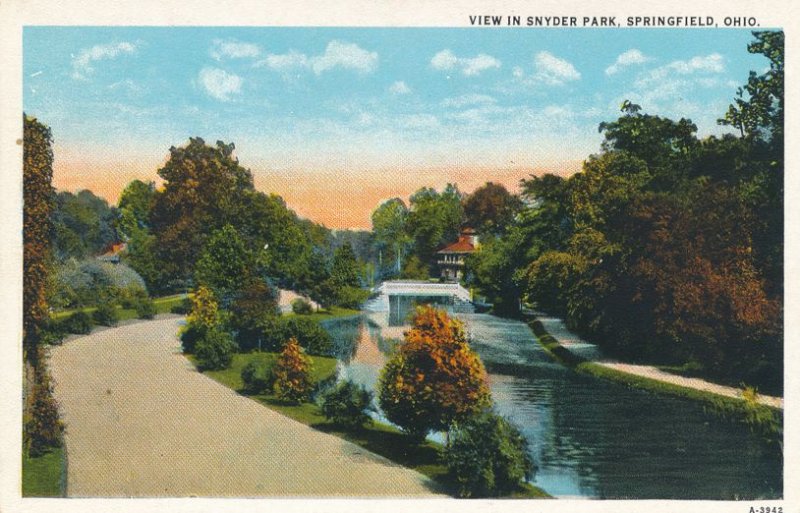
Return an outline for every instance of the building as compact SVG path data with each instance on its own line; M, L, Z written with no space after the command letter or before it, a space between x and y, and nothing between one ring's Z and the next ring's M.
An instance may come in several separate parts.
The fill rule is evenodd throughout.
M464 276L465 260L468 255L474 252L478 249L479 245L477 236L474 229L469 228L464 228L457 241L445 247L437 252L437 263L439 267L441 278L447 281L459 282Z

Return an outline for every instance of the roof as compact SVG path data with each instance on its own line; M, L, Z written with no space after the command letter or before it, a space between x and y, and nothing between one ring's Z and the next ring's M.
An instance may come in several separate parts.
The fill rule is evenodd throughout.
M469 240L468 238L461 236L458 241L445 247L436 253L467 253L474 252L476 248Z

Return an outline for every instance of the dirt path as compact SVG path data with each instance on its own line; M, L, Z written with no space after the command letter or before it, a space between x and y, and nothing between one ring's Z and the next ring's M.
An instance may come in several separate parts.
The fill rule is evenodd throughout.
M73 340L51 350L50 365L65 427L68 458L68 495L75 497L239 496L421 496L433 494L434 484L423 475L392 463L353 444L298 423L236 393L201 374L180 353L176 334L181 320L172 318L139 323L99 332Z
M742 389L717 384L698 378L693 378L677 375L663 371L653 366L628 364L608 359L598 359L594 363L623 372L652 379L659 381L697 390L705 391L728 397L737 398L742 398ZM560 319L548 317L539 317L547 331L567 349L571 346L588 344L568 330ZM759 394L758 399L759 403L776 408L783 409L783 398Z

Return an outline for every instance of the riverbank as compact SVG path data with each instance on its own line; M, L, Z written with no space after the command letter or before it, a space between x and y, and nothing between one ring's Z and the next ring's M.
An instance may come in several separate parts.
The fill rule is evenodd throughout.
M665 394L702 402L714 413L744 422L768 440L782 445L783 399L769 396L761 396L749 390L741 390L716 384L697 378L688 378L671 374L650 366L634 365L611 361L593 361L577 354L568 348L569 341L557 339L547 331L539 318L532 317L526 321L542 348L554 359L571 368L577 372L659 394Z

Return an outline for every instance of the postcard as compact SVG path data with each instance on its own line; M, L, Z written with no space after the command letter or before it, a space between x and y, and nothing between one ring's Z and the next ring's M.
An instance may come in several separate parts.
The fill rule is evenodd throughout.
M268 3L125 2L114 7L88 1L14 3L3 5L3 151L5 322L2 502L4 511L205 510L268 508L283 510L476 510L728 511L767 513L798 512L794 442L797 350L793 348L794 284L793 161L797 119L792 112L797 23L788 4L712 6L707 2L663 6L499 3L438 6L393 3L285 6Z

